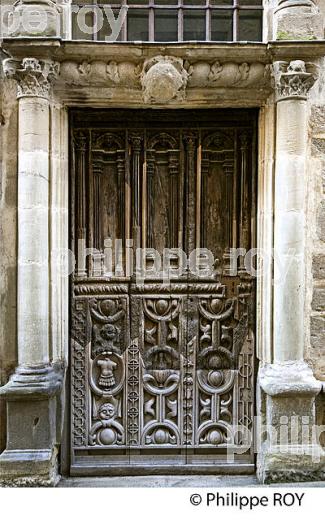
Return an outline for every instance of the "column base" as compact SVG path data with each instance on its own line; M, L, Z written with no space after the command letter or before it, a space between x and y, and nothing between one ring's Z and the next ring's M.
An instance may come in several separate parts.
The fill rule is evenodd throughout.
M258 380L259 384L266 394L270 396L287 397L311 396L315 397L322 389L322 382L317 380L315 378L311 369L305 361L301 360L299 361L287 361L271 364L267 364L261 367L259 371Z
M278 446L263 445L257 459L257 477L259 481L264 484L273 483L298 482L303 482L324 480L325 476L325 452L317 443L316 445Z
M263 432L260 437L262 441L258 451L257 464L257 477L261 483L280 482L299 482L321 480L325 477L325 453L319 443L315 412L315 398L322 388L321 382L316 380L309 366L303 361L289 361L265 366L260 369L258 381L262 391L261 399L265 402L261 407L264 411Z
M0 455L0 486L55 486L59 479L57 468L57 461L58 447L60 441L62 412L61 407L61 393L64 371L62 365L37 365L35 366L20 366L7 384L0 389L0 395L5 398L7 410L7 442L5 451Z
M60 479L58 471L57 456L57 448L50 450L5 450L0 456L0 487L53 487L57 485Z

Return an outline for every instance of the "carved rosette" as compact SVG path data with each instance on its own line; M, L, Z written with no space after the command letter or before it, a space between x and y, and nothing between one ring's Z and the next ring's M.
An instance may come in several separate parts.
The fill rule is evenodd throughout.
M38 60L40 59L26 57L22 61L11 59L10 58L3 61L3 67L4 73L7 78L14 78L17 82L17 97L37 97L48 98L50 91L52 81L57 77L59 70L59 64L51 60Z
M183 100L185 97L185 91L188 79L188 73L184 68L182 59L168 56L157 56L144 62L141 78L141 82L143 90L143 98L146 103L166 103L175 100Z
M306 63L301 60L296 60L289 63L280 61L273 64L273 75L277 97L277 101L281 101L287 99L307 99L308 94L317 79L317 65L310 63Z

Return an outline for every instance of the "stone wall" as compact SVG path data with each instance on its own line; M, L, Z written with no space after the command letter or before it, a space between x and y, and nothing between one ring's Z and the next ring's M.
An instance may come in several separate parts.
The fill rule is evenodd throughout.
M320 64L320 80L317 88L315 88L310 99L309 151L308 162L309 187L308 194L308 211L306 235L307 239L307 253L309 261L306 283L307 299L307 307L306 312L309 318L309 331L307 325L307 331L310 335L309 341L307 340L307 359L312 365L316 378L325 381L325 255L325 88L324 84L325 78L325 66L324 61Z
M322 23L324 35L325 35L325 1L323 0L317 0L316 3L317 7L318 6L322 16L323 23Z
M318 89L314 89L310 101L309 151L308 164L309 181L308 200L308 223L306 232L307 238L307 255L309 260L307 264L306 291L307 296L306 305L307 324L306 329L306 357L308 362L312 367L316 378L325 382L325 65L324 60L320 65L320 80ZM319 425L325 425L325 395L323 391L318 397L316 401L317 421ZM321 444L325 446L325 434L321 435ZM321 2L322 6L325 12L325 3Z

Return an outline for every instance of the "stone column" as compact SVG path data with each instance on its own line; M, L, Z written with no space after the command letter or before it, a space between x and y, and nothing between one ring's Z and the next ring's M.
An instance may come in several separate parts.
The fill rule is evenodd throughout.
M314 0L278 0L278 5L274 13L274 32L273 36L274 40L313 40L323 38L323 27L322 18Z
M17 79L17 94L19 105L18 144L18 268L17 313L18 367L8 383L0 389L0 393L7 400L7 447L0 457L0 479L13 481L18 484L33 483L46 485L56 481L56 427L57 397L62 381L62 371L60 366L51 364L49 336L49 203L50 121L49 98L51 82L57 73L57 64L49 60L40 60L33 58L25 58L21 61L5 60L3 64L5 75Z
M62 9L59 5L59 0L18 0L13 6L9 8L8 32L8 36L13 37L59 37L62 32Z
M259 382L266 395L266 418L267 434L259 458L258 470L261 481L300 480L318 478L322 473L321 467L324 462L323 454L314 435L315 431L315 397L321 389L321 383L316 381L311 370L304 361L305 266L305 250L307 178L305 167L307 148L307 96L316 79L315 68L297 59L291 62L276 62L273 67L277 100L275 183L274 251L275 255L274 269L273 310L273 363L263 367L259 374Z

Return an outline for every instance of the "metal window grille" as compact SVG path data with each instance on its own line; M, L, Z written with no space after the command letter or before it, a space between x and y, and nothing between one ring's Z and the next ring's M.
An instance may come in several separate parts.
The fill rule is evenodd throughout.
M72 3L81 8L87 8L86 25L94 28L91 34L82 31L78 25L77 13L72 13L72 39L103 41L112 32L104 12L104 7L110 6L116 19L118 17L121 6L128 6L127 14L116 41L132 42L136 41L161 42L210 41L214 42L231 41L262 41L262 29L263 9L262 0L119 0L77 0ZM97 10L102 9L103 16L98 16Z

